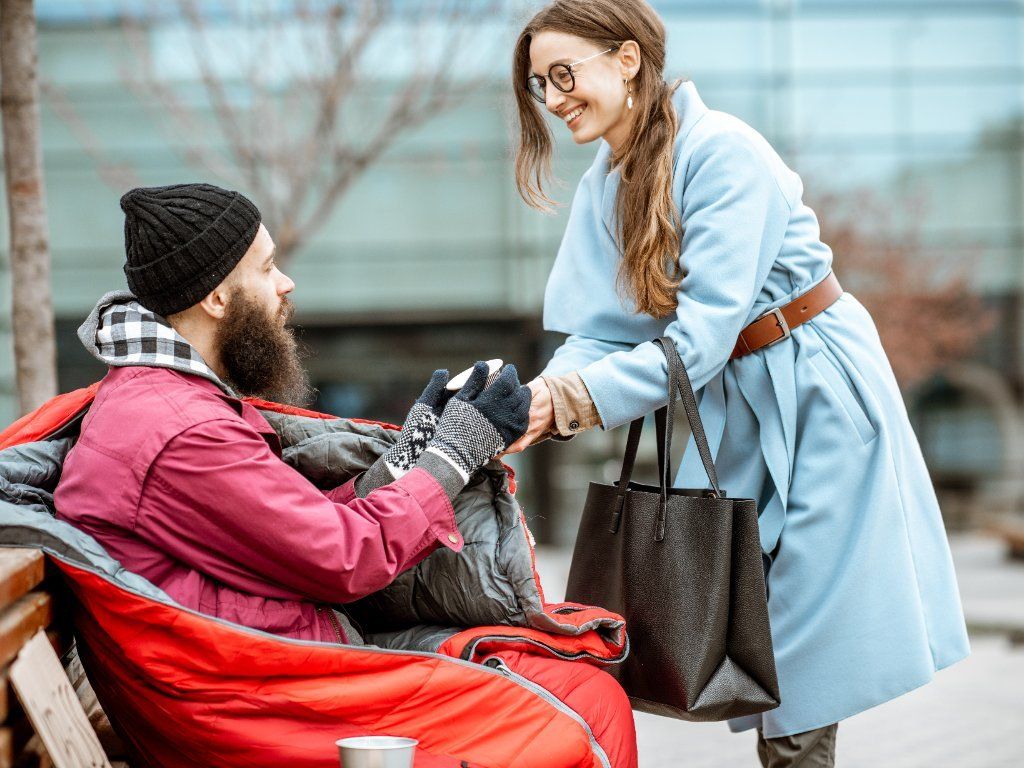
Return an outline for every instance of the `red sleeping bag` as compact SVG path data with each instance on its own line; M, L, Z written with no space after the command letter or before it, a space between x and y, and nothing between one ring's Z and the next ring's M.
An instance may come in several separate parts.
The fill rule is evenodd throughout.
M477 663L502 650L581 659L592 664L619 662L628 650L622 617L600 609L572 604L544 604L544 612L560 626L556 632L513 626L475 627L451 637L436 654L290 640L203 615L175 604L146 582L118 567L91 538L36 510L2 502L3 544L43 547L65 575L77 599L74 623L81 658L106 713L142 763L160 766L205 765L240 766L337 766L336 740L345 736L380 734L402 735L418 739L417 768L500 768L609 766L610 761L581 716L545 689L505 668L496 669ZM57 397L0 433L0 450L65 434L91 402L98 385ZM332 417L261 402L258 407L309 416Z

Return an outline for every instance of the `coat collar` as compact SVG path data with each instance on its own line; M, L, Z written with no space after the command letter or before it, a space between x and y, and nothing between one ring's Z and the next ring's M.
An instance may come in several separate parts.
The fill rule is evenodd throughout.
M684 80L679 84L672 97L672 102L679 117L679 122L674 149L674 155L677 160L683 142L693 127L709 110L700 96L694 83L688 80ZM593 167L602 173L616 176L616 184L618 172L610 168L611 151L610 146L606 141L602 139Z
M679 119L679 124L673 149L673 165L678 162L686 138L694 126L709 110L701 98L694 83L686 79L678 87L672 97L672 101ZM602 200L602 219L612 237L617 240L615 221L615 209L620 173L617 168L610 168L611 152L609 144L603 139L591 170L604 177Z
M673 103L680 118L680 123L675 148L677 157L683 141L694 126L709 110L698 93L695 85L692 81L686 80L679 85L673 97Z

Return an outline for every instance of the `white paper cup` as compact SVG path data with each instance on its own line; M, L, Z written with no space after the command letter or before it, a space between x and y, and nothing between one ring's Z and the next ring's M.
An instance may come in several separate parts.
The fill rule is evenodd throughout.
M459 390L467 382L474 368L470 367L453 377L446 386L447 390L455 392ZM496 380L504 364L502 359L493 359L488 361L489 371L485 386L488 386Z
M338 748L341 768L413 768L415 752L418 741L410 738L387 736L361 736L340 739L335 743Z

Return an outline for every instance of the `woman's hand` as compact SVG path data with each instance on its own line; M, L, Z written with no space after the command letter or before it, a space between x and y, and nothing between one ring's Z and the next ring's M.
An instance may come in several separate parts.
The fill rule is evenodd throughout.
M554 415L551 395L547 385L542 378L538 377L528 383L531 394L531 400L529 414L529 425L524 436L507 448L503 455L507 455L520 452L533 443L547 435L554 426Z

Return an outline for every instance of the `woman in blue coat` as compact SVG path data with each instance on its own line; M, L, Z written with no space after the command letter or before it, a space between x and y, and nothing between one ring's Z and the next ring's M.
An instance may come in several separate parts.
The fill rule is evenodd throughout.
M732 496L758 499L761 546L768 559L769 607L782 703L776 710L731 724L736 730L757 726L763 765L832 765L837 722L911 690L970 653L951 557L934 491L894 377L870 315L831 275L831 251L820 239L815 213L802 202L802 184L761 135L735 117L706 108L693 83L665 84L665 27L644 0L560 0L544 8L524 27L515 49L513 74L520 136L515 162L518 189L529 204L544 209L550 202L543 192L552 146L542 109L561 119L577 144L601 140L594 162L579 183L545 295L544 327L568 336L532 387L531 430L512 451L552 433L568 436L590 427L616 428L665 404L668 370L652 338L671 336L702 400L700 408L722 485ZM703 487L707 480L691 441L675 481L679 487Z

